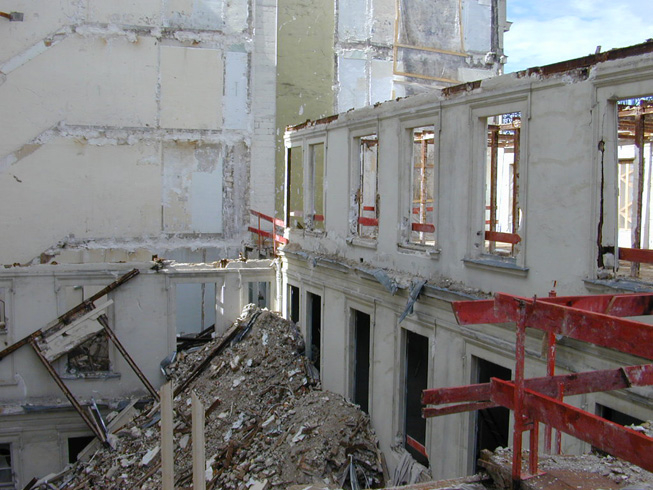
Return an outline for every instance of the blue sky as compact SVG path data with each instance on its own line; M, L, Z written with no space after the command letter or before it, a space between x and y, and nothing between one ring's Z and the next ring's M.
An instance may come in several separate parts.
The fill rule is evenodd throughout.
M601 45L601 51L638 44L653 37L653 0L507 0L507 19L513 23L509 32L504 33L505 52L508 57L505 73L579 57L594 53L597 46Z

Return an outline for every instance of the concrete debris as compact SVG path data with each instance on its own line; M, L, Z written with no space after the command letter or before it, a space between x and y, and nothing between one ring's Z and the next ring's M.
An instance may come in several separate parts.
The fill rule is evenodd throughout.
M382 457L368 415L339 395L321 390L315 378L307 372L302 340L293 324L268 311L249 306L230 331L230 344L224 337L215 339L198 350L178 353L177 361L166 367L174 386L185 387L174 392L175 486L189 488L192 484L191 390L195 392L205 407L206 467L207 489L285 489L297 484L301 488L379 488L385 484ZM100 448L85 462L78 461L57 476L59 489L79 488L114 489L121 488L152 489L161 487L160 423L151 423L159 417L159 406L150 404L131 422L116 433L116 449ZM225 346L216 353L216 346Z
M637 466L609 455L591 454L582 455L540 455L539 468L544 474L522 481L522 488L526 490L546 488L577 488L590 490L631 487L636 488L653 488L653 474ZM483 451L479 462L487 471L492 479L496 489L511 489L511 474L512 450L507 448L499 448L493 452ZM651 432L653 426L651 422L645 422L638 430Z

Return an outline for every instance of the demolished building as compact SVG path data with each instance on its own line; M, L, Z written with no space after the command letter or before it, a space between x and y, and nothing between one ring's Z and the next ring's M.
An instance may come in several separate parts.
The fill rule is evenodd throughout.
M489 382L490 378L514 379L516 344L513 324L486 320L479 326L459 325L452 311L452 301L487 298L487 293L503 292L523 297L574 296L650 292L651 171L651 120L653 85L653 42L436 91L289 127L286 133L286 244L281 251L285 313L304 326L309 347L314 351L325 388L343 394L367 409L391 468L407 451L430 469L434 478L449 478L474 472L481 449L509 445L514 421L508 410L499 408L432 419L422 419L420 396L423 390ZM652 418L651 388L646 386L601 393L586 393L564 399L568 403L623 425ZM557 341L557 369L564 374L642 364L653 356L649 346L634 355L561 337ZM525 340L526 378L545 376L547 362L542 333L529 330ZM561 442L563 453L586 453L591 445L564 435Z

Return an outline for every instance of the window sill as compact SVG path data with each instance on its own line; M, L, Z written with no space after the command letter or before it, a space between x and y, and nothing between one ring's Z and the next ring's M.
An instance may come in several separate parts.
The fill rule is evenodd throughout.
M351 237L347 240L350 245L365 248L372 249L376 250L378 245L377 239L357 237Z
M326 236L326 232L325 230L307 229L306 229L304 233L307 236L319 238L322 238Z
M89 379L93 380L104 379L117 379L121 377L121 373L111 372L88 372L90 373L85 373L69 374L71 373L60 374L60 379L70 380Z
M584 281L586 286L590 291L595 292L604 293L608 291L613 291L633 293L644 293L653 292L653 284L640 280L629 278L614 278L612 279L585 279Z
M487 270L515 275L526 278L529 268L517 265L514 259L508 259L485 255L478 258L468 258L462 259L466 266L475 267Z
M434 247L428 246L424 246L416 244L408 243L398 243L397 245L399 253L428 257L432 259L438 259L440 254L440 250Z

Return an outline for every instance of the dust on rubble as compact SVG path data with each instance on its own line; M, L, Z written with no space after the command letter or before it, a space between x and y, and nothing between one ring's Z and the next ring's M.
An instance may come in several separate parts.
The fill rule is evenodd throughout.
M341 396L320 389L312 367L303 355L303 340L293 324L270 312L248 306L238 321L236 338L212 359L198 377L174 399L175 486L191 488L192 484L191 390L197 394L205 407L206 469L207 489L287 488L296 484L315 484L322 488L379 488L385 484L382 457L367 415ZM84 488L109 489L122 488L153 489L161 487L160 452L160 431L158 405L144 407L137 417L111 437L113 448L99 448L87 462L78 462L57 476L61 488ZM176 362L169 369L175 387L183 383L198 365L208 358L221 340L217 339L194 352L180 353Z

